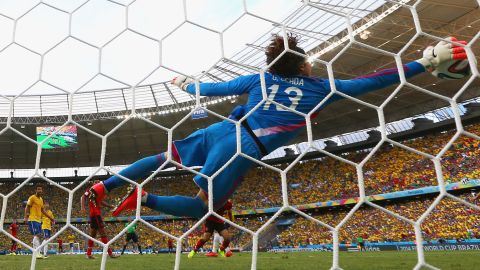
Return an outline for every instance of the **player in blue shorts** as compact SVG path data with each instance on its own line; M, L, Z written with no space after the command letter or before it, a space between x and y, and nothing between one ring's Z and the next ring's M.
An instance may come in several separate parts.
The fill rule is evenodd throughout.
M273 64L265 75L265 86L268 98L286 107L306 114L313 110L331 91L329 80L311 76L311 65L304 56L288 52ZM260 159L277 148L286 145L299 134L306 124L305 118L266 100L241 124L241 152L255 159ZM183 140L174 141L172 147L172 158L186 167L202 166L201 173L210 177L227 162L236 152L236 126L227 120L210 125L206 128L196 131ZM178 196L158 196L142 191L141 196L142 205L167 214L200 218L207 212L207 180L197 174L193 179L200 189L196 197ZM252 110L263 99L260 74L239 77L231 81L216 83L200 83L199 90L201 96L223 96L248 94L247 104L234 108L229 118L237 120ZM238 156L213 179L213 201L215 210L223 205L241 182L245 174L255 164L251 160ZM336 90L354 97L399 83L398 69L394 68L349 80L334 80ZM425 50L423 58L403 65L403 70L407 78L435 69L442 62L453 59L466 59L466 54L464 49L442 41L432 49ZM146 177L166 162L166 152L157 155L144 158L124 169L119 174L132 180L137 181ZM107 180L92 187L92 199L102 200L112 190L128 183L117 176L112 176ZM282 36L274 35L266 50L266 63L271 64L284 50L284 40ZM137 189L134 189L113 212L114 216L120 214L123 210L136 208ZM192 80L180 75L171 82L190 94L195 94L195 85ZM305 54L304 50L297 46L298 36L288 35L288 44L290 49L301 54ZM319 111L329 104L343 97L336 95L327 100L311 117L316 117Z

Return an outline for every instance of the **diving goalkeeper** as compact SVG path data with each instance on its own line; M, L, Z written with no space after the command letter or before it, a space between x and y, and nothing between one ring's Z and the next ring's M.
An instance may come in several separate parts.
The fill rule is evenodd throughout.
M261 74L257 74L242 76L227 82L199 84L199 91L201 96L211 96L248 95L247 103L234 109L229 117L234 120L238 120L248 113L254 110L241 124L240 144L242 153L256 159L260 159L279 147L286 145L295 138L306 125L304 117L289 110L293 110L306 114L315 109L318 104L325 99L333 88L328 79L312 77L312 66L304 56L288 52L277 59L285 50L283 36L273 35L270 43L266 49L266 64L271 65L264 77L267 100L263 103ZM201 173L210 177L235 155L237 146L236 141L236 125L225 120L196 131L183 140L174 141L172 147L172 159L186 167L201 166ZM196 197L180 196L159 196L141 191L141 203L145 206L166 214L199 218L207 214L207 179L197 174L193 179L200 189ZM254 162L242 156L238 156L213 179L213 201L215 210L221 208L236 189L249 169L253 167ZM334 80L334 85L336 90L350 96L355 97L399 83L399 75L396 67L349 80ZM422 58L404 65L403 69L405 76L409 78L427 71L432 71L441 63L454 59L467 59L463 48L442 40L435 47L426 49ZM121 171L119 175L135 181L146 177L166 162L167 153L161 153L137 161ZM93 186L90 193L92 200L102 201L109 192L128 183L117 176L113 176L103 182ZM137 188L114 210L113 215L119 215L124 209L136 209ZM195 94L196 87L192 80L183 76L177 76L172 83L190 94ZM289 34L286 41L290 49L305 56L305 51L298 46L298 36ZM323 108L343 97L334 94L312 114L312 118L316 117ZM272 100L290 109L288 110L270 101ZM464 40L456 42L465 44Z

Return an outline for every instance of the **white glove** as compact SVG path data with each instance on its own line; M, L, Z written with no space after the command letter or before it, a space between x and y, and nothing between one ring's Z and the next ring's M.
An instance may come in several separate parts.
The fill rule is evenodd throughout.
M429 71L433 71L442 63L449 60L462 60L467 58L464 48L445 41L441 41L434 47L429 45L423 52L423 57L416 61L421 64ZM449 37L446 39L462 44L466 44L466 41L459 41L453 37Z
M194 82L194 80L183 75L180 75L172 79L171 83L175 85L184 91L186 91L187 86L192 83Z

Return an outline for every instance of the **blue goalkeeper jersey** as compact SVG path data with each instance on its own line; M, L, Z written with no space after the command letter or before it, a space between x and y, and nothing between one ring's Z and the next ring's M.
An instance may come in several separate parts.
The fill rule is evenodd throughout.
M315 108L332 91L328 79L324 79L312 77L298 76L287 78L265 72L266 94L268 99L248 117L248 123L255 134L265 146L269 153L296 137L305 125L305 117L288 110L286 108L307 114ZM215 96L240 95L248 93L249 97L247 103L241 107L234 110L235 114L241 116L249 112L263 99L261 87L261 81L259 73L253 75L241 76L228 82L212 83L200 83L200 96ZM336 90L353 97L357 96L395 84L399 82L398 70L394 68L381 71L365 76L349 80L334 80ZM407 78L425 71L424 67L416 62L411 62L403 66ZM312 117L316 116L317 112L332 102L343 98L338 95L333 95L318 108ZM195 94L195 84L189 84L186 90L191 94ZM285 106L285 108L273 103L269 99Z

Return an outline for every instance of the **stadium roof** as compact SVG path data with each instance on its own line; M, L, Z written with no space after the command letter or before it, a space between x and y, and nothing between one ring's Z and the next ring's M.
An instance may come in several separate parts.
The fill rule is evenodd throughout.
M79 86L85 69L95 68L95 62L86 62L81 69L71 69L67 75L63 70L61 61L47 61L42 64L46 70L40 80L14 101L13 116L19 118L17 122L35 122L35 118L27 120L25 117L53 116L68 115L71 97L72 114L77 115L132 110L132 99L134 94L136 109L151 111L170 111L191 106L194 98L167 83L174 75L169 61L164 61L165 66L160 68L141 82L133 79L137 70L148 63L144 58L151 58L157 55L138 55L137 65L125 70L121 77L113 77L109 72L113 65L124 64L115 62L108 58L110 48L108 43L103 49L100 73L69 98L68 93L77 90L74 86ZM302 6L300 1L277 1L274 6L268 9L262 8L261 1L247 1L247 10L260 17L245 15L229 29L223 32L225 58L221 59L218 53L208 49L204 53L208 58L199 58L197 52L193 59L177 59L183 66L173 68L184 73L204 74L202 81L224 81L240 75L255 72L264 66L264 55L262 49L271 34L280 31L280 25L270 21L264 21L258 18L275 19L288 25L289 31L301 30L307 33L314 33L313 38L305 39L302 45L306 50L310 50L334 36L344 29L341 17L310 6ZM187 4L188 20L214 30L224 28L235 19L235 15L241 15L240 0L220 5L227 14L218 18L199 19L195 11L199 8L213 12L221 1L204 1L200 4L192 2ZM116 21L114 7L104 6L97 1L91 1L72 14L72 35L82 41L90 42L99 47L103 38L99 29L88 29L89 23L78 18L84 9L90 10L96 8L107 12L106 17ZM382 5L385 1L344 1L321 1L322 5L343 12L352 11L352 22L360 20ZM83 47L68 39L43 54L47 60L58 54L57 58L68 58L71 62L76 61L71 55L82 54ZM22 36L30 34L34 35L35 26L27 26L17 28L20 46L43 53L42 48L49 45L28 44L33 40ZM132 30L151 36L149 21L141 21L147 26L136 26L135 21L136 7L143 5L134 3L129 8ZM30 20L29 16L46 16L54 6L37 6L17 23L21 26ZM185 35L191 35L203 29L187 23L185 29L178 29L171 34L176 43L190 43L190 39L176 38L175 33L180 32ZM3 93L12 98L26 89L17 86L22 79L18 77L16 82L2 84ZM130 36L124 37L122 35L113 40L124 46L131 46L136 50L148 49ZM22 59L27 58L15 44L1 53L8 59ZM9 100L0 100L0 117L7 117L9 113ZM164 50L163 59L172 53L179 58L186 52L179 50ZM139 83L144 86L135 88L135 95L130 86ZM24 78L30 76L28 69L21 73ZM71 83L56 77L63 77L79 83ZM53 33L46 33L46 39L55 37ZM235 53L230 56L228 52L243 47ZM204 64L205 60L212 62L212 66ZM35 65L34 58L28 64ZM236 35L231 35L229 31L235 31ZM118 53L116 57L127 57ZM50 62L58 65L52 68ZM172 23L165 28L176 26ZM107 28L115 28L114 24ZM231 11L238 8L239 12ZM169 33L164 29L163 34ZM80 27L82 23L88 25ZM195 49L201 51L203 47ZM168 43L166 38L163 43ZM85 35L89 31L93 33ZM146 74L151 71L145 70Z
M79 116L74 120L91 120L117 117L132 109L132 100L135 95L135 106L138 112L155 113L170 113L189 108L194 104L194 97L172 86L166 81L135 88L135 91L128 87L112 89L91 89L95 86L119 86L117 82L100 74L78 92L70 97L67 93L59 91L49 81L40 81L21 96L16 99L12 111L15 123L65 122L66 117L53 117L68 115L70 98L72 113ZM382 1L345 1L318 1L317 6L338 13L351 12L354 29L358 29L367 24L372 24L369 28L361 33L365 39L357 38L363 43L391 52L398 52L416 33L411 14L409 9ZM282 20L288 31L298 33L304 37L302 46L311 54L325 49L319 59L329 60L344 47L347 42L339 42L346 34L346 25L343 17L309 6L302 6L298 4L290 6L292 12ZM423 32L440 36L447 36L453 32L460 38L469 40L477 33L479 12L475 1L459 1L452 5L447 1L423 1L417 9ZM251 40L242 50L230 57L219 60L208 71L203 73L202 81L223 81L231 79L239 75L252 73L265 66L263 48L267 43L271 33L280 31L280 25L274 25L255 40ZM394 59L353 44L334 64L334 73L337 78L349 78L365 74L386 67L394 66ZM414 113L439 108L439 101L430 97L417 98L411 95L412 90L401 91L397 98L407 97L409 106L421 107L416 109ZM420 86L435 90L439 89L442 94L450 95L459 89L458 82L434 86L435 80L429 76L422 76L412 82ZM420 57L422 48L435 41L424 37L419 37L404 53L403 61L410 61ZM0 121L5 122L10 111L9 100L0 98ZM391 92L391 88L382 94L376 93L365 97L365 101L377 104ZM402 108L390 107L395 114L407 111L395 119L399 119L412 113L411 108L405 110L405 104L402 99L397 102ZM160 68L158 74L153 74L147 81L161 78L172 74L169 70ZM317 64L314 74L319 76L327 77L324 66ZM204 98L203 103L227 101L226 99ZM350 121L342 121L349 126L359 121L356 117ZM331 110L336 115L344 115L345 111ZM389 15L377 22L373 20L384 14ZM74 48L64 53L74 54L78 52ZM373 119L371 115L359 114L357 116ZM475 94L465 94L465 99L470 98ZM247 22L239 21L237 24L246 26ZM2 55L9 55L10 51L3 51ZM410 100L418 101L415 106ZM480 47L476 42L474 49ZM350 107L339 104L342 108ZM127 44L132 41L123 41Z
M352 11L353 30L365 29L358 33L357 40L377 48L396 53L417 33L409 8L389 2L379 1L351 1L315 1L317 7L306 6L291 10L291 15L283 19L288 31L300 34L304 37L302 46L322 60L328 61L348 43L343 40L346 34L344 19L340 16L321 11L318 7L339 13ZM460 39L471 40L480 30L480 14L476 1L437 1L421 1L416 9L424 33L445 37L453 33ZM72 109L74 120L89 124L88 128L104 135L118 124L124 114L128 114L131 107L132 90L128 87L111 90L81 91L73 96ZM133 118L109 139L110 145L116 145L107 149L106 164L127 164L143 156L165 150L166 137L164 133L142 121ZM135 91L137 111L166 127L172 127L187 114L186 109L194 104L192 97L164 82L139 87ZM378 126L377 111L349 100L343 100L333 104L323 111L313 124L314 139L322 139L349 132ZM32 139L35 135L34 127L27 124L62 123L66 121L65 115L68 111L68 94L56 94L21 96L16 101L13 110L15 117L12 123ZM220 60L202 76L201 80L216 81L229 80L239 75L253 73L264 66L264 48L272 32L278 32L281 27L270 23L270 29L248 42L247 46L230 58ZM394 58L354 44L335 61L333 67L336 78L351 78L394 65ZM405 86L385 108L386 121L390 122L431 111L449 105L446 101ZM42 156L41 167L91 166L99 163L100 140L80 129L80 148L78 152L46 153ZM10 131L1 137L19 143L1 156L5 168L27 168L33 165L35 149ZM452 96L467 81L439 81L427 73L410 80L414 84L443 95ZM207 108L226 116L236 104L243 102L244 96L220 100L216 98L204 99ZM406 62L419 58L424 47L437 41L421 35L402 53L402 60ZM205 119L184 122L174 134L175 139L182 138L194 130L219 120L212 116ZM361 100L378 105L395 89L391 88L363 96ZM458 100L465 100L480 96L478 77ZM0 118L8 113L8 101L0 98ZM325 77L326 73L322 64L315 63L314 75ZM472 48L480 61L480 43L477 39ZM303 134L296 142L305 141L307 135ZM0 149L9 149L3 142ZM11 162L13 156L19 162ZM368 29L360 28L365 25L369 25ZM110 119L101 122L97 119Z

